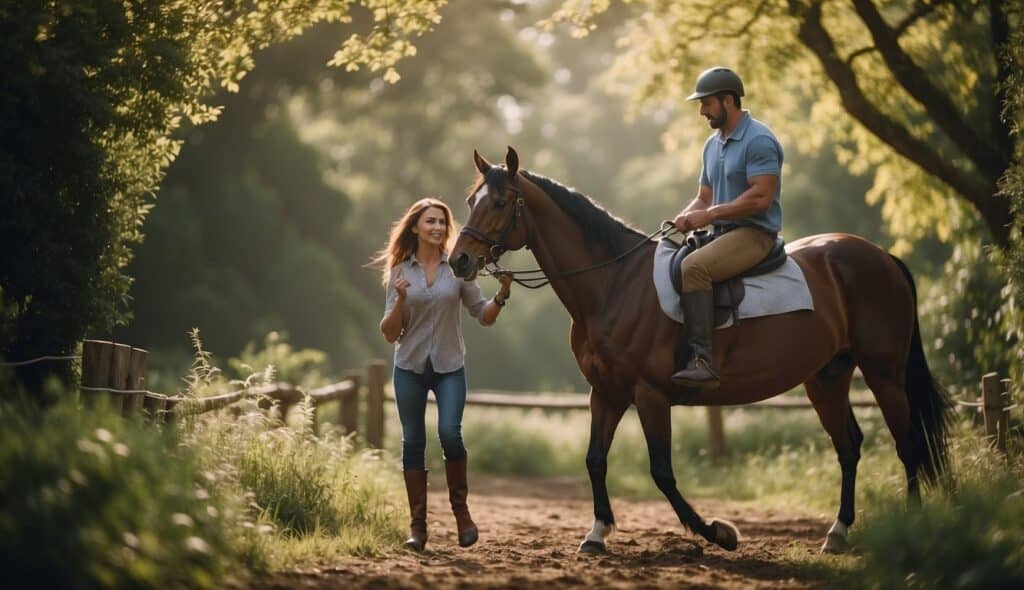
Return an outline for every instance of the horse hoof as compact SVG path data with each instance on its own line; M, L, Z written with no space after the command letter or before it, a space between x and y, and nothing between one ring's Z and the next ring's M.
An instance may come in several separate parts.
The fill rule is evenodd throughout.
M839 554L846 553L850 548L845 536L835 533L828 533L820 551L821 554Z
M477 542L478 538L478 532L475 527L471 529L463 532L458 535L458 544L463 548L471 546Z
M733 551L737 549L739 533L735 525L727 521L715 519L711 524L715 528L714 543L726 550Z
M607 552L605 544L596 541L586 540L580 546L577 553L590 554L603 554Z

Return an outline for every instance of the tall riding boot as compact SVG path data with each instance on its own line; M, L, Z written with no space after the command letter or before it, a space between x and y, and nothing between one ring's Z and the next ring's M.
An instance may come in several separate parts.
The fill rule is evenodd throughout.
M427 525L426 521L427 511L427 470L404 470L404 476L411 514L410 537L405 543L405 547L417 551L423 551L427 540Z
M684 329L687 341L692 350L693 356L685 368L672 375L671 380L678 385L709 390L718 388L720 384L719 376L715 370L712 352L713 292L709 290L683 293L681 299L684 318Z
M445 466L451 506L456 520L459 545L465 547L473 545L478 539L478 530L470 515L467 503L468 490L467 477L467 457L454 461L446 461Z

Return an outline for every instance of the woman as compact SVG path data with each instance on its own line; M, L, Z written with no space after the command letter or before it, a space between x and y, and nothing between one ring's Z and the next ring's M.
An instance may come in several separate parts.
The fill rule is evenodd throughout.
M489 302L483 297L476 283L457 279L449 266L447 257L455 237L451 209L438 199L425 198L415 202L393 226L388 243L373 261L383 269L383 281L387 289L385 312L379 328L389 343L395 343L393 384L403 435L402 462L411 515L411 532L405 546L421 552L426 544L427 473L425 466L425 413L428 389L434 391L438 409L438 433L443 450L450 502L456 519L460 547L467 547L477 542L478 532L467 507L467 456L461 435L461 424L467 390L464 366L465 348L461 330L459 302L484 326L493 324L509 296L510 276L501 275L499 292Z

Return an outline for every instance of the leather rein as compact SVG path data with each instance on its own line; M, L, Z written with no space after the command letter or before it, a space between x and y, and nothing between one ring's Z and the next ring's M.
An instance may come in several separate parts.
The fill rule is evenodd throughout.
M503 269L499 264L500 256L508 251L506 244L508 237L516 228L518 219L522 217L525 206L521 189L511 182L508 191L512 194L513 208L512 214L496 240L467 224L460 230L460 235L464 234L488 245L494 262L484 265L480 274L484 276L507 275L517 284L528 289L539 289L549 284L551 280L568 277L599 269L618 262L640 249L643 245L649 243L655 236L666 237L680 232L670 220L663 221L659 229L646 236L626 251L606 261L580 268L561 272L549 276L541 269L513 270ZM525 228L525 217L523 222Z

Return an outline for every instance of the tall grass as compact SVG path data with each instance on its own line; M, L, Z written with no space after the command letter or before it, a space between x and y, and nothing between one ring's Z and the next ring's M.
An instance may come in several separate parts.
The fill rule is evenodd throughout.
M354 449L351 438L342 438L330 429L319 435L314 433L311 408L293 413L289 427L282 427L277 419L258 412L244 413L235 421L209 417L196 424L189 444L208 450L202 456L208 466L223 472L225 485L249 498L255 525L269 532L260 540L260 548L272 568L327 559L342 554L378 554L402 540L401 486L396 470L381 468L382 459L379 452Z
M851 540L863 556L847 577L846 586L863 588L952 588L975 589L1024 587L1024 458L1017 438L1007 458L990 449L988 441L974 433L963 433L952 443L955 481L949 481L943 493L926 495L922 506L913 508L896 496L881 497L869 507L865 518L851 533Z
M237 524L241 503L214 490L202 470L197 449L178 446L173 435L123 419L103 406L84 412L69 400L43 410L32 403L0 403L0 518L0 570L10 587L67 588L218 588L262 565L258 554L247 551L247 532Z

